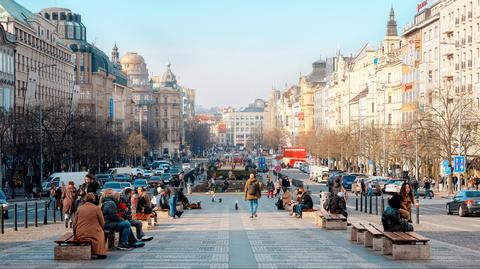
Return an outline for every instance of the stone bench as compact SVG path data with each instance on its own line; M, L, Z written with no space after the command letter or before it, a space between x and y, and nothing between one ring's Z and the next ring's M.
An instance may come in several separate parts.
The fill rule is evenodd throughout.
M313 208L311 209L302 209L302 218L310 218L315 219L317 210Z
M91 260L91 245L90 241L82 240L75 240L73 232L67 232L58 239L59 240L54 241L57 245L54 249L54 260Z
M152 214L148 214L138 213L133 215L133 219L138 220L142 222L142 229L144 230L148 230L152 229L155 225L155 217L152 216Z
M326 212L317 212L315 215L315 224L325 229L330 230L346 230L347 228L347 218L342 215L334 214Z
M365 233L366 231L366 226L369 224L366 222L354 222L351 224L352 228L351 226L350 240L359 244L364 244Z
M382 254L387 255L392 255L394 260L425 260L430 259L430 247L428 243L429 239L422 236L416 233L412 232L383 232L384 235L383 240L382 250Z
M371 247L374 249L372 250L381 251L382 249L384 233L383 235L383 229L371 223L368 223L368 224L363 227L365 227L364 238L364 246L367 247Z
M155 212L158 220L159 219L168 219L169 215L169 210L167 209L162 209L160 210L155 210Z
M114 249L117 244L118 246L118 238L115 237L116 230L104 230L105 242L107 245L108 249Z

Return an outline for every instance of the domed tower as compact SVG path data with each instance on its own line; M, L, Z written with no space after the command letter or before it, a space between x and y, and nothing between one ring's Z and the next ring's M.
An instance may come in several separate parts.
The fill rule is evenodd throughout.
M387 36L398 36L397 27L397 23L395 19L395 13L393 7L392 7L390 11L389 18L389 20L387 24Z
M166 72L162 75L161 80L161 84L163 87L167 87L175 89L177 88L177 82L176 77L171 70L171 65L172 64L168 63Z
M129 86L136 87L147 87L149 84L148 76L149 76L147 67L144 58L135 52L128 52L123 56L121 57L120 62L122 69L122 71L126 74L128 78L128 82Z

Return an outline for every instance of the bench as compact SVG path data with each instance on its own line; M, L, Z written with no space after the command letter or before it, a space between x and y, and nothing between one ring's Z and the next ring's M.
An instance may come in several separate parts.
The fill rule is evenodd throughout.
M326 212L317 212L315 215L315 224L325 229L330 230L346 230L347 228L347 219L345 216Z
M168 219L169 215L169 210L167 209L162 209L160 210L155 210L156 216L157 214L157 219Z
M155 217L152 217L152 214L148 214L138 213L133 215L133 219L138 220L142 222L142 228L143 230L147 230L152 229L155 225Z
M59 240L54 241L57 245L54 249L54 260L91 260L91 245L90 241L84 240L75 240L73 232L67 232L58 239Z
M315 219L317 210L313 208L311 209L302 209L302 218L310 218Z
M383 229L371 223L367 223L369 224L365 225L364 242L365 247L371 247L375 250L377 251L381 251L382 250L383 238L384 234L383 233Z
M364 222L354 222L350 225L352 226L351 229L350 240L358 243L359 244L364 244L364 242L366 227L364 227L368 225L368 223Z
M430 247L428 243L429 239L417 234L413 232L383 232L384 236L383 239L382 254L387 255L392 255L393 259L400 260L425 260L430 259Z
M114 241L116 241L115 234L116 231L114 230L104 230L105 242L107 245L108 249L112 249L119 243Z

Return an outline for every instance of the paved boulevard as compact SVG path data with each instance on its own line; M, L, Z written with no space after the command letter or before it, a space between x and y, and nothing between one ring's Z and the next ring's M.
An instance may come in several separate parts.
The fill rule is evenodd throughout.
M274 210L274 199L261 199L258 219L251 220L248 215L247 206L240 195L232 194L216 195L223 198L223 203L211 203L209 195L198 195L189 196L192 202L201 201L204 209L188 211L180 220L161 220L161 224L147 233L156 238L143 248L129 251L111 251L107 260L94 260L86 262L57 262L53 260L53 241L56 236L43 235L42 239L28 243L17 243L5 248L0 248L0 267L15 268L154 268L162 267L171 268L317 268L321 267L334 268L423 268L428 267L439 268L466 267L477 268L480 261L480 251L465 248L432 239L432 260L418 262L396 261L348 241L348 231L327 231L315 227L311 219L306 220L290 218L285 211ZM234 206L235 200L240 200L240 211L235 211ZM0 239L0 245L9 243ZM57 229L65 229L59 224Z

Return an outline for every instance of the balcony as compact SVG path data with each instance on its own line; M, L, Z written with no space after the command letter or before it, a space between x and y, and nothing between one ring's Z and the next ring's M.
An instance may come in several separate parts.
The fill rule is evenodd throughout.
M454 72L453 68L449 67L442 70L442 76L445 77L452 77L454 76Z
M454 32L454 25L452 24L446 24L442 30L443 30L442 33L447 34Z

